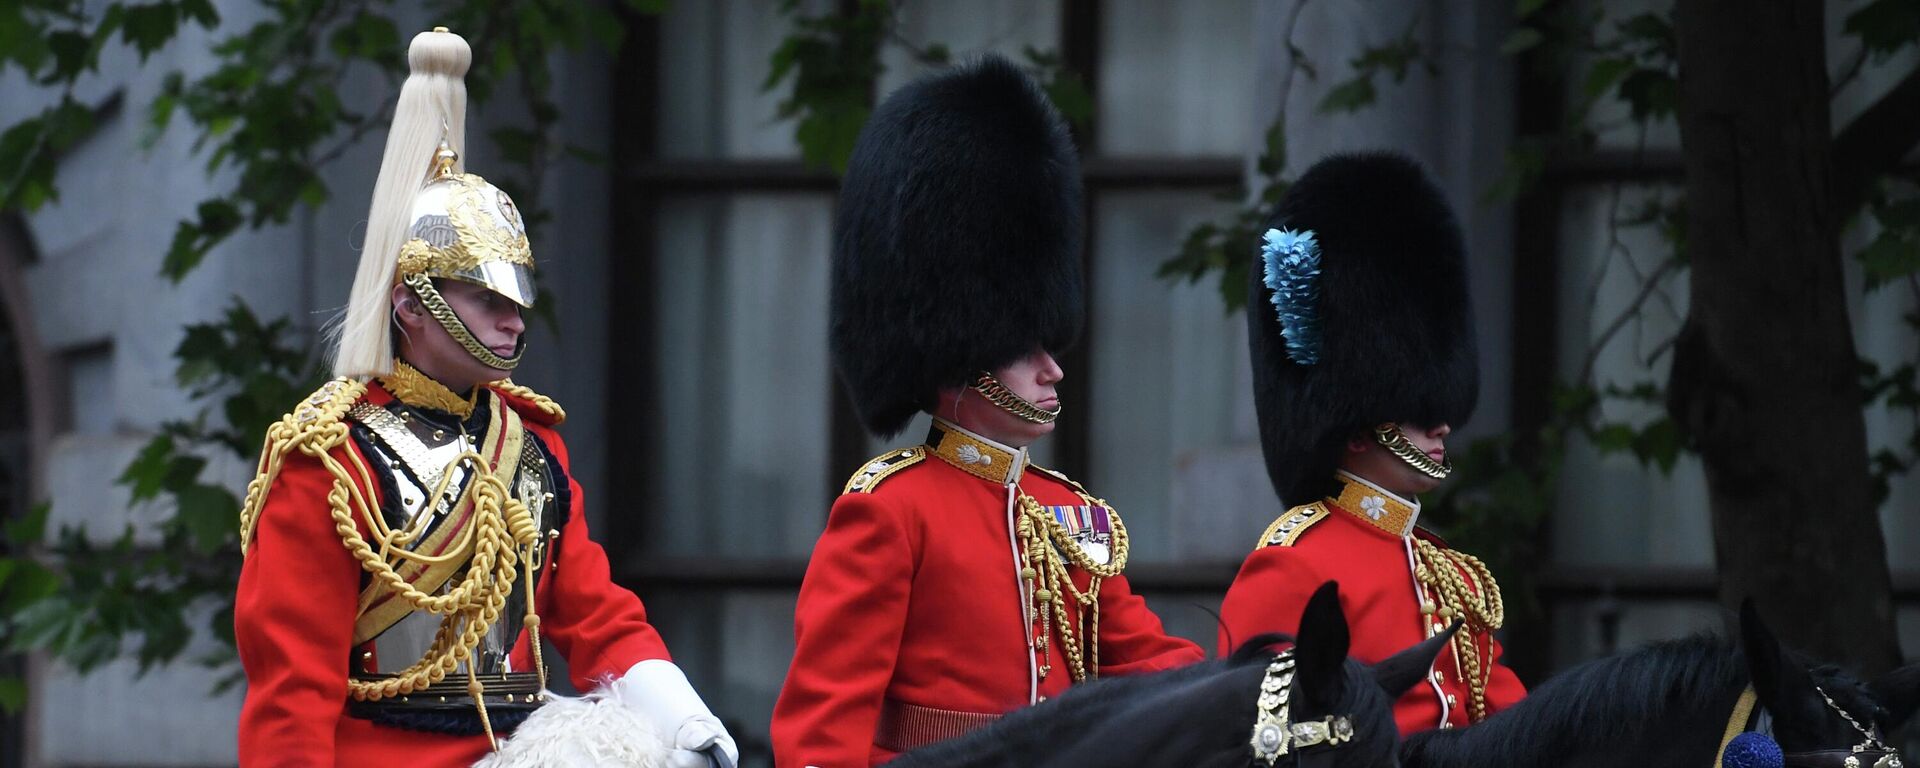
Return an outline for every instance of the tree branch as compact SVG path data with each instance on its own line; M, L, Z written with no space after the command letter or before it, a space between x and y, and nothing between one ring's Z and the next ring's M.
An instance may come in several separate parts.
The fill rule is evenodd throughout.
M1835 212L1842 218L1859 208L1864 202L1875 179L1891 169L1920 142L1920 65L1916 65L1895 87L1837 133L1832 145Z

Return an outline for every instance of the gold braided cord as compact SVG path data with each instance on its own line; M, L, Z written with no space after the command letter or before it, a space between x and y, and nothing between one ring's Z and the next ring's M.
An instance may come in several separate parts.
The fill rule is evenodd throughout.
M565 421L566 414L563 408L555 401L527 387L515 383L508 379L503 379L488 386L504 393L510 395L530 404L549 418L551 425L557 426Z
M1124 525L1105 502L1078 491L1083 500L1106 509L1112 531L1109 562L1100 564L1082 550L1062 525L1031 496L1021 491L1018 500L1020 513L1016 526L1024 563L1020 576L1032 586L1035 612L1027 618L1042 623L1035 646L1040 659L1038 673L1043 679L1051 670L1050 645L1056 623L1059 641L1074 683L1098 675L1099 590L1103 579L1119 575L1127 562L1128 540ZM1084 592L1076 586L1067 567L1069 563L1089 573L1089 586Z
M268 491L292 451L315 458L333 479L326 500L338 537L366 573L416 610L444 616L424 657L396 675L378 680L348 680L348 694L353 700L370 701L410 693L441 681L463 663L468 663L469 688L491 740L492 730L483 699L484 691L470 661L485 632L496 622L512 590L521 562L529 559L539 533L524 502L510 497L505 480L488 468L482 456L469 449L452 461L472 468L473 479L462 492L457 505L472 504L474 520L458 545L437 558L408 551L402 546L414 533L392 530L374 504L374 473L356 452L343 449L350 435L342 414L365 393L365 384L342 378L329 383L292 413L270 427L256 477L250 482L240 518L243 554L251 541ZM462 583L441 595L421 592L398 573L396 562L439 562L462 556L470 557ZM530 590L527 611L533 642L538 643L538 619ZM365 523L378 550L359 532L355 518ZM494 403L496 419L517 420ZM507 461L505 471L511 473L517 464ZM444 481L436 491L446 493Z
M1427 589L1432 605L1422 606L1422 610L1436 615L1444 622L1458 617L1464 620L1467 648L1464 654L1460 648L1460 635L1451 642L1456 660L1469 688L1470 698L1469 722L1479 722L1487 717L1487 688L1490 680L1492 659L1482 659L1478 638L1499 629L1504 624L1504 608L1498 587L1490 571L1481 560L1465 553L1441 548L1429 541L1415 537L1413 541L1417 563L1414 576Z

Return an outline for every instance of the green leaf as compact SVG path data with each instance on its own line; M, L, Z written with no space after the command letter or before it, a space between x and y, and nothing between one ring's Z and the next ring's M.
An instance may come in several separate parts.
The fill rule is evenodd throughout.
M1597 99L1612 89L1635 68L1634 62L1629 58L1609 57L1594 61L1588 71L1583 90L1588 99Z
M8 716L18 715L23 709L26 702L27 690L24 679L8 676L0 678L0 710Z
M94 51L91 39L85 35L71 30L62 30L48 34L45 41L46 50L51 53L54 64L52 71L47 75L47 80L64 80L73 78L94 66L88 55Z
M177 224L175 234L162 263L161 274L177 284L203 260L207 250L198 245L199 233L192 223L184 220Z
M189 535L199 551L211 553L218 550L228 539L237 535L237 522L239 518L239 505L232 493L223 488L202 484L193 484L175 491L177 504L176 521Z
M4 535L5 541L14 546L27 546L41 542L44 536L46 522L50 514L51 502L43 501L31 506L24 514L0 525L0 535Z
M126 6L125 16L121 32L123 40L133 45L139 53L142 62L172 39L178 29L179 11L173 4L166 2L156 2L151 4Z
M1095 109L1094 99L1079 77L1070 71L1062 69L1055 71L1054 77L1046 83L1045 89L1048 95L1062 115L1074 128L1085 129L1091 125Z
M8 649L15 651L52 650L77 627L85 628L74 606L66 600L57 598L46 598L31 603L15 612L8 622Z
M1639 44L1649 55L1664 60L1670 60L1677 49L1677 38L1672 24L1664 15L1649 12L1636 15L1619 25L1620 31L1625 38Z
M1512 56L1531 49L1539 45L1544 40L1544 36L1538 29L1531 27L1520 27L1515 29L1503 43L1499 50L1502 55Z
M1595 448L1604 454L1632 451L1637 433L1630 425L1619 423L1609 423L1597 426L1593 431L1590 438Z
M1318 108L1322 113L1354 112L1374 102L1378 96L1370 75L1359 75L1338 85L1323 98Z
M1506 153L1502 176L1483 194L1483 201L1492 203L1515 200L1531 187L1546 170L1546 151L1540 142L1523 140L1508 148Z
M136 457L123 471L115 482L129 487L131 501L138 502L154 499L165 486L174 455L174 443L171 437L163 434L150 439Z
M10 59L18 63L29 75L37 73L44 64L49 54L45 25L28 17L22 4L14 2L0 4L0 63Z
M176 109L179 105L182 92L183 78L181 72L175 71L167 75L163 80L160 90L149 107L147 125L141 136L140 145L142 149L151 149L165 132L170 125Z
M1517 0L1514 13L1516 18L1525 18L1540 10L1545 4L1547 0Z
M1844 33L1859 38L1866 49L1873 54L1876 61L1883 61L1906 46L1920 40L1920 4L1910 0L1875 0L1847 16L1843 26Z
M489 132L488 136L499 150L503 159L510 163L522 165L530 163L534 158L538 143L545 137L541 133L528 129L509 126L495 129Z
M1641 121L1672 116L1677 111L1678 97L1677 80L1667 72L1659 69L1641 68L1629 74L1619 88L1620 96L1630 103L1632 116L1635 121Z
M639 13L651 15L660 15L669 11L671 7L671 0L625 0L627 7Z
M220 17L211 0L180 0L178 6L182 17L190 19L205 29L211 30L217 28L220 22Z
M342 59L361 58L376 61L396 61L401 50L399 33L393 22L388 18L362 10L349 21L336 29L330 40L330 49Z
M1677 426L1670 418L1661 418L1644 428L1634 438L1634 452L1644 463L1650 462L1659 468L1663 474L1670 474L1683 448L1683 439Z
M63 584L59 576L43 566L29 560L15 558L7 590L0 594L0 617L18 614L22 607L53 596L61 591Z
M1872 291L1893 280L1904 278L1920 270L1920 243L1905 239L1895 230L1885 229L1856 256L1862 263L1866 289Z

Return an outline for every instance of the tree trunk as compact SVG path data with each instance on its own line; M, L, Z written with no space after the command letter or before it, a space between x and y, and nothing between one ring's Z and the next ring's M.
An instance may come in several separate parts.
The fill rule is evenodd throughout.
M1775 631L1792 647L1874 676L1899 662L1892 612L1890 576L1869 473L1859 371L1847 310L1838 237L1842 211L1836 210L1822 8L1818 0L1678 0L1674 15L1679 47L1679 109L1687 198L1686 254L1691 264L1690 312L1675 348L1667 408L1702 458L1707 478L1722 601L1731 606L1750 596Z

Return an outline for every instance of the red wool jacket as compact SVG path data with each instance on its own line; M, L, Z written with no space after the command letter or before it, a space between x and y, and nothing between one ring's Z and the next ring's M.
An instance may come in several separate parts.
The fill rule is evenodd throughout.
M1028 630L1007 522L1004 486L940 458L935 445L890 453L867 465L833 506L827 526L813 551L796 607L796 652L773 715L771 733L777 766L837 768L880 764L896 755L880 738L884 711L893 703L983 715L1000 715L1029 703ZM1122 675L1164 670L1200 660L1205 654L1191 642L1168 635L1140 596L1132 593L1123 575L1104 579L1100 588L1098 675ZM1085 505L1071 481L1045 470L1026 467L1018 486L1042 505ZM1020 466L1025 456L950 427L952 436L996 467ZM1042 699L1065 691L1072 680L1055 628L1050 648L1052 671L1037 684ZM1077 585L1085 589L1088 574L1070 566Z
M337 535L325 498L333 479L315 458L291 452L269 492L243 566L235 602L235 638L249 685L239 723L239 759L242 766L336 766L404 765L413 768L471 765L489 749L484 736L457 737L384 727L346 714L348 664L373 645L353 647L352 636L363 571ZM668 658L667 650L635 594L611 582L607 555L589 536L580 485L571 480L564 443L552 427L555 420L515 393L502 392L502 400L521 414L526 428L549 447L571 491L571 507L547 570L543 571L535 594L542 633L567 659L573 684L582 691L621 675L641 660ZM514 669L533 668L525 631L512 654ZM365 398L383 405L394 398L377 384L370 384ZM350 440L337 450L337 459L359 451Z
M1240 570L1221 607L1220 653L1230 653L1237 644L1264 632L1295 632L1305 603L1323 582L1336 579L1352 638L1350 656L1364 663L1376 663L1429 637L1437 623L1420 611L1420 594L1409 563L1408 540L1390 526L1445 547L1443 542L1413 525L1413 515L1403 508L1404 526L1391 514L1395 506L1374 506L1367 512L1346 508L1330 499L1318 505L1298 506L1276 521ZM1457 654L1475 650L1486 665L1488 714L1500 711L1525 697L1524 687L1510 669L1499 663L1501 645L1488 634L1469 635L1464 629L1438 658L1430 677L1395 701L1395 718L1402 735L1440 727L1467 726L1469 694ZM1382 511L1378 524L1372 511Z

